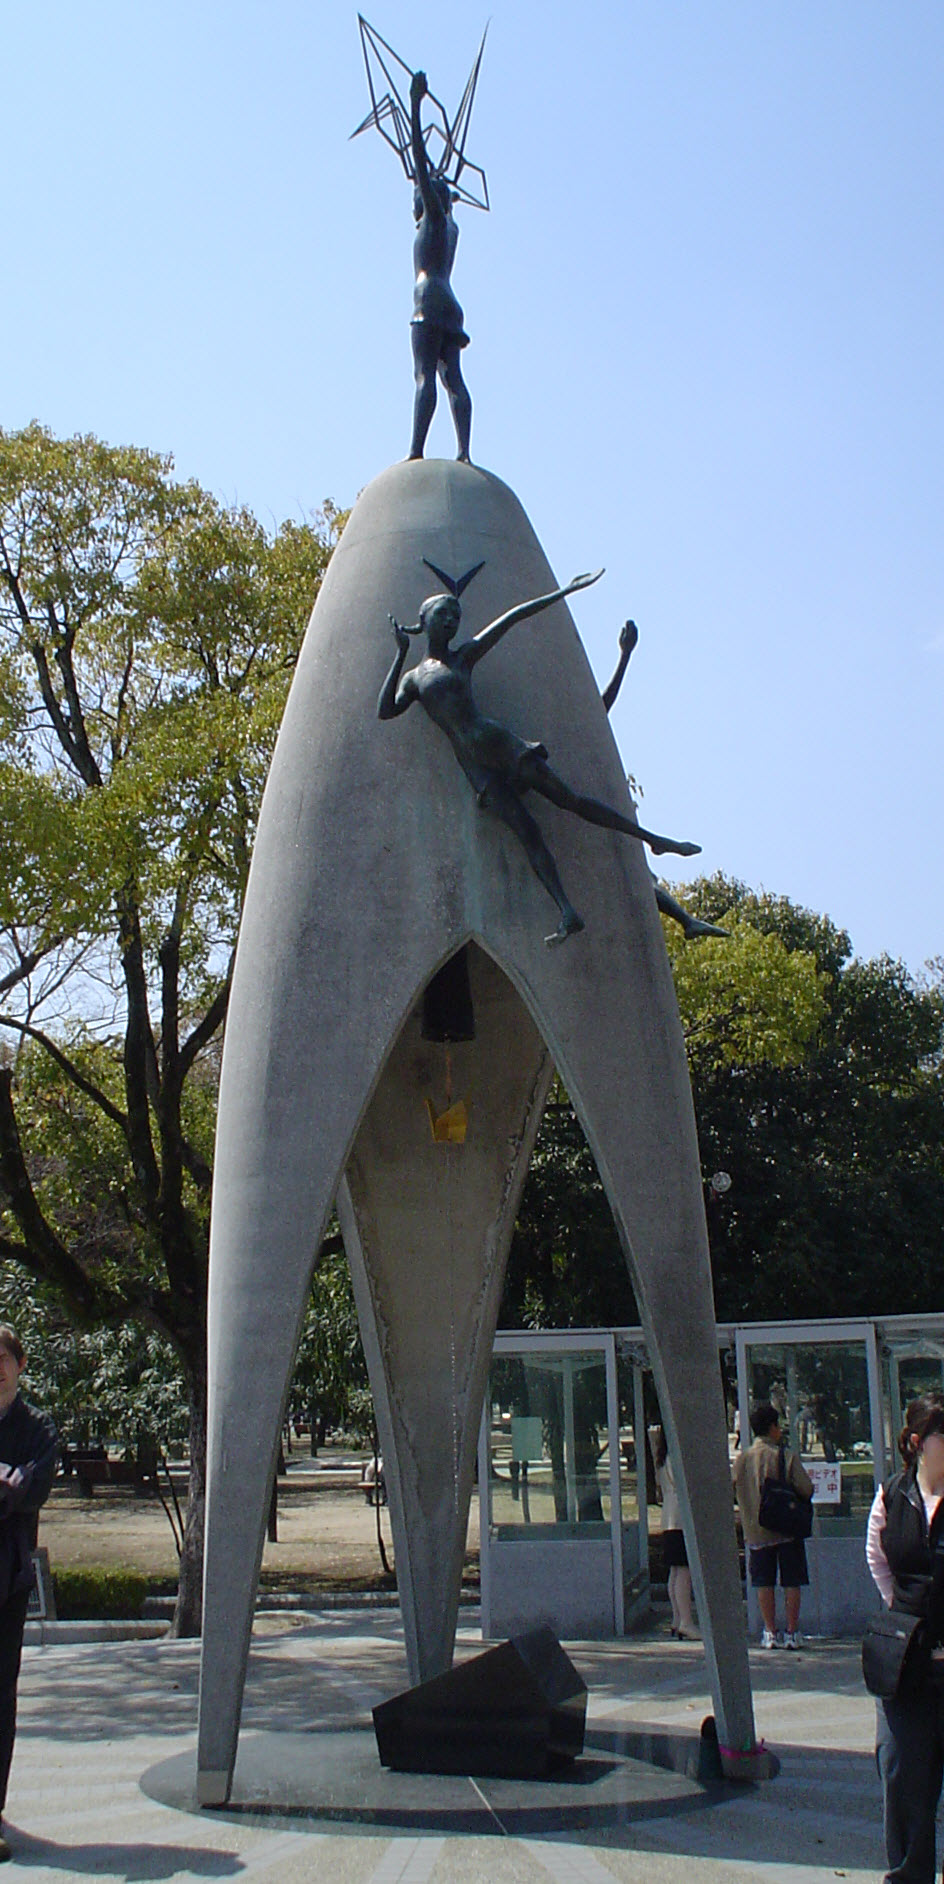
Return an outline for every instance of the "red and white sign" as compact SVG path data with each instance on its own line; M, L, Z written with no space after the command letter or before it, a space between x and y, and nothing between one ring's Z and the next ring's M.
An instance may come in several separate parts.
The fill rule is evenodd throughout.
M813 1500L814 1505L824 1505L839 1504L841 1500L841 1463L804 1462L805 1468L814 1485Z

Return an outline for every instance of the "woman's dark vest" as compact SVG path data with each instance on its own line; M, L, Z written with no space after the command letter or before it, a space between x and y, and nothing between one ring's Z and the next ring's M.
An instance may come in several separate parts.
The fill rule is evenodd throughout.
M890 1479L883 1488L886 1514L882 1543L894 1582L892 1608L913 1615L926 1616L929 1604L933 1569L934 1549L944 1530L944 1499L939 1502L929 1534L923 1499L915 1479L914 1468L909 1468Z

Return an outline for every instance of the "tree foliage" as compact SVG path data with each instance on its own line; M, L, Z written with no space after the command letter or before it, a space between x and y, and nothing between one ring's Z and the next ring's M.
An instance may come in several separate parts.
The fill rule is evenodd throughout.
M290 1415L310 1419L313 1446L328 1427L343 1427L347 1432L366 1440L371 1437L373 1425L372 1405L349 1268L338 1231L326 1239L321 1259L314 1273L293 1375L288 1408Z
M52 1415L63 1443L79 1449L101 1441L127 1459L151 1455L155 1447L169 1455L185 1442L189 1426L186 1386L178 1359L169 1341L138 1324L78 1329L56 1293L33 1281L16 1264L0 1264L0 1298L26 1349L25 1393Z
M724 1063L706 1056L693 1061L693 1086L705 1169L725 1168L732 1177L731 1190L709 1210L717 1309L721 1319L930 1311L944 1306L939 1255L944 1206L944 999L939 971L920 983L887 955L865 963L853 957L848 935L830 922L779 898L753 894L742 885L715 878L690 892L698 913L718 921L722 905L767 934L778 933L792 954L804 949L816 961L826 1009L805 1053L787 1065Z
M627 1325L638 1319L633 1292L608 1203L579 1121L560 1082L556 1080L538 1137L515 1230L501 1315L502 1326ZM664 925L691 1062L703 1059L721 1066L755 1063L765 1055L782 1064L801 1056L824 1012L821 978L810 954L789 952L776 934L766 935L735 915L728 923L730 937L685 944L677 924L666 920Z
M944 1208L944 1005L940 967L919 985L899 962L853 960L849 937L828 918L719 876L689 886L685 901L697 914L730 930L730 939L684 943L676 926L665 924L689 1058L706 1191L717 1312L720 1319L867 1314L936 1308L944 1304L938 1255ZM636 1321L636 1309L605 1195L574 1111L558 1084L540 1132L516 1228L501 1318L504 1326L624 1324ZM719 1169L731 1175L731 1189L716 1198L707 1180Z
M263 782L300 640L340 519L330 506L314 523L287 523L270 533L246 509L226 509L196 484L175 481L171 459L82 437L61 441L36 425L0 436L0 1035L0 1254L57 1290L77 1324L119 1327L133 1320L170 1341L186 1378L191 1410L191 1493L177 1626L198 1626L205 1440L205 1320L208 1207L218 1036L226 1009L236 928Z
M780 1067L800 1061L826 1014L825 980L813 954L803 949L790 950L777 932L763 932L735 909L724 912L728 938L686 943L677 923L663 922L690 1065L708 1064L720 1068L764 1063Z

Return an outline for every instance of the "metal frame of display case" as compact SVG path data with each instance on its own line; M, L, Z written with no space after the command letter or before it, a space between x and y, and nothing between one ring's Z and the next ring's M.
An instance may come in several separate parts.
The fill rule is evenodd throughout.
M742 1435L749 1434L750 1405L748 1375L748 1349L762 1345L792 1347L803 1345L814 1347L859 1342L864 1344L866 1358L874 1481L877 1488L886 1474L886 1441L877 1335L875 1320L830 1318L819 1321L770 1322L738 1324L730 1328L736 1355L739 1409ZM723 1330L719 1324L719 1340Z
M598 1353L604 1358L607 1412L614 1634L622 1635L625 1627L622 1532L622 1496L620 1480L619 1413L615 1334L614 1330L589 1330L528 1333L497 1332L494 1343L493 1359L553 1353ZM487 1392L479 1438L479 1476L481 1599L484 1634L491 1634L492 1582L491 1552L495 1547L492 1535L492 1496L490 1440L491 1418L491 1395ZM573 1457L572 1402L570 1411L568 1456ZM565 1383L565 1422L567 1417L568 1400ZM645 1484L639 1508L645 1508ZM641 1392L636 1396L641 1406Z

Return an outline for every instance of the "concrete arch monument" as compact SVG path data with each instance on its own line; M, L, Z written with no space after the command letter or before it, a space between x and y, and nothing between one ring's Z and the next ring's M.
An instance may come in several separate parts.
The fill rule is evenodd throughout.
M422 713L379 725L375 702L390 660L388 613L413 621L431 586L428 564L457 576L482 564L463 601L464 633L473 634L512 605L556 586L546 558L516 497L499 479L464 462L410 461L384 472L361 495L333 557L306 634L265 793L240 936L223 1059L210 1259L210 1398L204 1625L198 1765L200 1799L221 1804L231 1784L254 1599L280 1424L314 1257L336 1197L354 1282L384 1453L411 1680L418 1681L450 1666L478 1422L514 1215L553 1064L558 1065L595 1155L632 1274L678 1476L721 1745L749 1752L754 1735L699 1164L685 1053L643 846L541 803L539 820L587 926L560 948L544 947L548 900L509 830L483 814L447 743ZM560 601L492 653L476 684L480 706L527 739L541 738L569 781L634 816L605 710L566 605ZM476 1037L451 1049L454 1085L468 1103L465 1143L434 1144L423 1102L442 1100L443 1050L422 1038L419 1004L436 970L466 948Z

